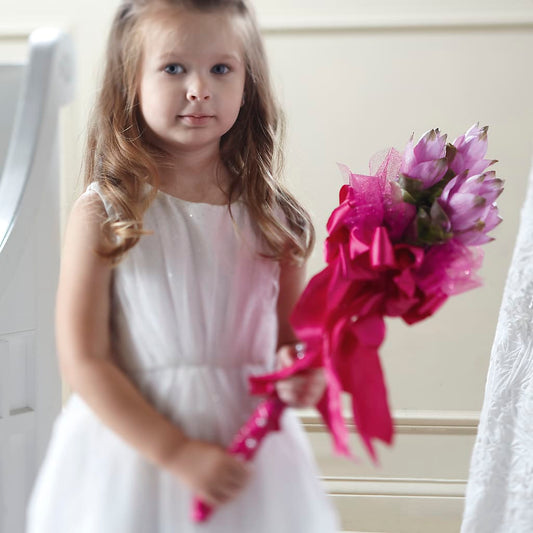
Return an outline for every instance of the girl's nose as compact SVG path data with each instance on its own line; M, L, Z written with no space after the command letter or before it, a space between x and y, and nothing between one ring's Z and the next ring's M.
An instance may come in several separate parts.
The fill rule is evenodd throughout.
M209 89L207 85L204 81L197 77L190 85L187 91L187 98L190 102L197 101L205 101L210 99L211 95Z

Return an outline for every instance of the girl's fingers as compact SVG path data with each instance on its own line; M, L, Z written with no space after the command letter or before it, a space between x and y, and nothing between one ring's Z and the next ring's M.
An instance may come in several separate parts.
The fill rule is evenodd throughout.
M207 490L207 494L203 498L210 506L218 506L228 502L235 498L242 489L245 484L241 481L229 480L231 481L221 481L214 486Z
M285 368L290 366L293 364L294 360L290 347L286 346L282 346L278 351L278 361L280 368Z
M226 493L230 496L236 494L244 487L246 483L244 479L234 478L230 478L224 482L223 486Z
M281 346L278 350L277 354L279 367L284 368L293 365L295 360L303 356L305 352L305 343L297 342L297 343L286 345Z
M306 399L306 391L297 391L289 389L287 390L278 391L278 396L279 394L281 400L288 405L294 407L304 407L306 402L305 397Z
M218 507L222 503L217 495L212 491L208 490L201 494L200 495L200 499L204 502L210 507L214 508Z
M246 473L230 471L223 477L220 480L216 487L213 487L211 494L216 501L218 506L225 503L235 498L245 485L248 477Z
M324 373L322 369L310 369L289 378L282 380L277 383L277 391L282 401L293 407L310 407L315 405L320 399L325 389L326 381Z
M223 478L225 482L228 486L232 488L239 489L243 487L249 479L250 473L248 469L242 468L233 469L227 473L227 475Z
M228 487L231 489L239 489L243 487L250 477L250 469L248 464L237 458L230 456L230 461L225 470L221 473L220 478L223 485Z

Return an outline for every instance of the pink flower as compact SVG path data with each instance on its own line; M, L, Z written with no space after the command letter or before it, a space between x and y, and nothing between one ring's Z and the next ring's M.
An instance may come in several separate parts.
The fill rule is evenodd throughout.
M463 135L454 140L451 151L451 160L448 165L455 175L461 174L466 171L468 176L478 175L484 172L487 167L496 162L495 160L488 160L484 159L487 148L487 137L488 125L480 129L479 124L475 124Z
M446 135L441 135L438 129L432 129L422 136L416 145L414 145L412 136L408 143L404 152L403 162L400 171L402 175L413 180L417 180L421 182L421 189L426 189L432 186L443 178L448 168L448 163L446 157Z
M489 171L482 174L469 176L466 170L454 178L446 185L440 198L439 202L449 218L451 228L454 238L466 245L479 245L494 240L486 234L501 222L495 202L503 190L503 180L496 178L494 171Z

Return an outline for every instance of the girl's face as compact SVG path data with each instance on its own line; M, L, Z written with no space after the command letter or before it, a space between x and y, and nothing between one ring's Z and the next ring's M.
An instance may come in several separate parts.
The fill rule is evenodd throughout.
M205 13L184 10L168 9L153 15L145 24L143 54L138 91L142 116L148 129L146 135L152 143L170 153L192 151L209 147L218 149L220 138L234 125L242 105L246 68L244 58L242 40L239 36L237 20L224 12Z

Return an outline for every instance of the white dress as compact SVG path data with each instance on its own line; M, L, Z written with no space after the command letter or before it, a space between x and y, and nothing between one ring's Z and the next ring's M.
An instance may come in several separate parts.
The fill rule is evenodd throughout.
M113 272L112 326L117 362L148 400L193 438L228 445L239 427L246 421L259 400L248 394L248 376L273 370L277 332L276 303L278 292L279 265L256 254L259 245L245 206L240 201L232 204L233 222L226 206L187 202L160 192L144 216L145 228L154 233L143 237ZM307 439L294 413L287 409L282 420L282 431L268 435L254 460L252 480L236 500L218 509L207 524L194 524L190 518L191 493L172 475L155 467L99 421L79 396L73 395L56 421L50 444L28 507L27 533L331 533L338 530L337 516L321 485ZM91 185L89 194L99 193L96 184Z
M532 170L526 201L522 210L520 227L506 284L492 351L480 424L471 462L461 533L533 533L533 174Z

